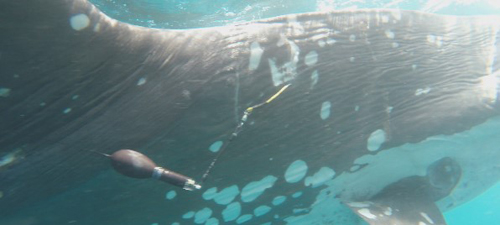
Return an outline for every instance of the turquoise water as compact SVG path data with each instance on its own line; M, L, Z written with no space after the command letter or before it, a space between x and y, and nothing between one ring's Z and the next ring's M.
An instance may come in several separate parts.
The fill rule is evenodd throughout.
M500 215L499 211L500 207L500 184L498 184L481 195L466 204L460 206L444 214L449 224L454 225L481 225L479 224L490 225L499 224L500 220Z
M217 26L278 16L286 14L322 11L349 9L390 8L395 9L416 10L446 15L500 15L500 1L496 0L396 0L392 1L380 0L369 1L349 0L336 1L332 0L250 0L246 1L228 0L90 0L107 14L119 20L133 24L147 27L180 29Z
M330 0L316 1L297 0L293 1L278 0L250 1L220 0L139 0L91 0L102 10L110 16L119 20L133 24L148 27L177 29L218 26L277 16L286 14L344 9L377 8L394 8L410 10L415 10L446 15L500 15L500 1L496 0L484 1L450 1L430 1L403 1L334 1ZM445 213L446 219L450 225L491 225L500 224L500 183L496 186L469 202Z

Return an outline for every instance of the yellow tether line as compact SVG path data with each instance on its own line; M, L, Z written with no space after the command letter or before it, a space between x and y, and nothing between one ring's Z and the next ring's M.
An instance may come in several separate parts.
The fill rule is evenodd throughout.
M288 84L283 87L276 93L264 102L250 107L245 110L245 112L250 113L254 110L253 109L257 108L269 103L275 99L285 91L291 84Z
M247 108L244 112L244 114L241 119L240 122L226 142L221 147L218 153L209 166L203 175L202 178L201 184L203 184L218 159L226 149L234 138L236 137L241 130L243 126L247 120L249 115L251 114L253 110L271 102L284 92L290 85L291 84L288 84L283 87L276 93L264 102L261 103Z

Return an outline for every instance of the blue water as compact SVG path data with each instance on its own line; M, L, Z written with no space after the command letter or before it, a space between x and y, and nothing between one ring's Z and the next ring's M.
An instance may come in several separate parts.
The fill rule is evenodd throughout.
M301 0L290 1L282 0L250 0L246 1L226 0L92 0L100 9L113 18L136 25L148 27L178 29L219 26L288 14L342 9L379 8L395 8L409 10L416 10L447 15L500 15L500 0L466 1L439 0L435 1L430 0L361 1L344 1L322 0L313 1ZM460 206L444 214L449 225L493 225L500 224L500 184L497 185L468 203Z
M456 208L444 214L447 221L451 225L495 225L500 223L500 184L498 184L486 192L477 197L471 201Z

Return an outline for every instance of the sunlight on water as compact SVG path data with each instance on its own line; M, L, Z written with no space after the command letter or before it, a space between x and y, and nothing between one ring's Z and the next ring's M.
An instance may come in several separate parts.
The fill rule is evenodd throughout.
M90 0L108 15L119 20L138 25L148 27L181 29L186 28L220 26L233 23L237 23L295 13L316 12L322 11L382 8L414 10L450 15L489 15L493 14L500 15L500 4L498 0L430 0L426 1L404 0L395 0L391 1L383 0L366 1L346 0L337 1L331 0L296 0L292 1L280 0L255 0L251 1L221 0L160 1L156 0Z

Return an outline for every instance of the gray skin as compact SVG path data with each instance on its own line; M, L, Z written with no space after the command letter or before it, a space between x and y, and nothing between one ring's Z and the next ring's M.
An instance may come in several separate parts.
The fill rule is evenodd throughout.
M258 224L269 221L279 225L296 218L292 209L303 208L302 216L314 211L312 205L324 191L330 200L346 203L370 200L378 204L393 202L402 203L394 193L402 193L441 224L446 224L434 202L447 197L456 186L460 192L439 209L445 210L467 201L497 182L500 175L499 163L468 161L454 155L468 150L485 159L500 158L499 152L478 146L424 157L409 159L420 163L399 165L400 160L389 158L383 163L392 171L410 171L406 174L382 173L366 164L356 164L357 159L393 152L402 146L417 145L430 137L450 137L472 129L499 115L496 87L500 62L497 55L500 49L498 17L446 17L407 11L371 10L293 15L233 26L186 30L163 30L142 28L114 21L84 0L19 1L0 2L0 85L4 88L0 100L0 149L2 160L0 171L0 224L109 224L194 223L180 217L187 212L209 207L221 222L221 211L226 207L200 197L210 187L222 189L236 184L240 190L248 183L270 175L277 177L275 184L254 201L242 204L242 214L251 214L258 205L270 205L276 195L289 196L286 204L274 207L272 212L252 219L249 223ZM110 153L123 148L139 150L166 168L199 179L215 155L208 148L213 142L226 140L237 125L246 108L264 101L286 84L292 85L274 101L256 110L210 174L201 191L187 192L156 182L125 178L112 171L108 160L91 151ZM288 183L283 176L289 164L299 159L307 163L309 177L322 167L330 167L336 174L332 182L355 179L354 175L389 178L360 185L305 187L304 182ZM359 224L361 219L340 206L314 222L318 224ZM397 214L403 218L387 220L404 225L418 224L418 211ZM370 135L378 129L385 131L385 140L371 152L367 147ZM87 26L72 28L70 17L83 13L90 19ZM439 162L449 158L453 174L438 175ZM329 117L321 119L321 108L327 100L331 104ZM168 190L176 190L178 194L174 200L165 200L164 195ZM256 41L263 51L260 58L250 51ZM460 180L456 177L485 173L489 175ZM303 195L295 200L288 195L303 190ZM305 56L313 50L317 53L317 61ZM407 192L416 186L425 186L421 191ZM369 224L378 224L365 218Z

